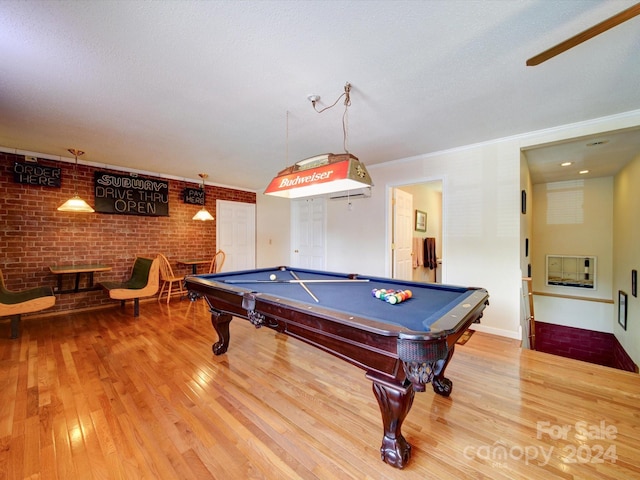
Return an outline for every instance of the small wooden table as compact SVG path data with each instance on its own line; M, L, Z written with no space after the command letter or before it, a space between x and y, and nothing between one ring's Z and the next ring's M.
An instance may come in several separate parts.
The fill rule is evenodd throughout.
M201 264L210 264L211 260L212 259L188 259L186 260L178 260L177 262L178 264L187 265L191 265L193 275L197 274L197 266Z
M73 293L96 290L100 287L94 284L94 272L100 272L111 271L112 267L100 264L79 264L77 265L61 265L49 266L50 271L57 276L57 288L53 291L58 294L67 293ZM75 274L75 281L74 288L63 290L63 276L67 274ZM88 285L83 288L79 288L81 274L88 274Z

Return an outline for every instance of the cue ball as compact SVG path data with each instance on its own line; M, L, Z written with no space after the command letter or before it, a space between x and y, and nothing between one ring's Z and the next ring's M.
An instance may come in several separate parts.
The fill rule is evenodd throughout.
M274 280L276 280L277 276L275 274L271 274L269 278L273 281Z

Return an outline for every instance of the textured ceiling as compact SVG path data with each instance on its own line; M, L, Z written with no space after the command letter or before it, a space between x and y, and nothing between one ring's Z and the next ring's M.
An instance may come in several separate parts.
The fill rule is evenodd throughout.
M199 172L209 173L211 182L261 191L279 169L320 152L343 152L342 103L321 114L315 112L306 96L320 94L320 108L330 105L342 94L346 81L352 84L348 123L347 149L368 165L640 109L640 16L536 67L525 67L526 59L632 5L634 1L490 1L388 1L349 0L333 1L1 1L0 11L0 146L67 157L70 146L84 150L86 161L160 173L196 180Z

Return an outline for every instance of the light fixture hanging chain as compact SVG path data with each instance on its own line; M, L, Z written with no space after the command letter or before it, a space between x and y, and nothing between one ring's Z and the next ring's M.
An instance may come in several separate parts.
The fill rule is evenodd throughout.
M75 149L74 152L75 157L74 170L74 175L73 173L74 181L74 189L76 192L77 194L77 171L78 157L78 153Z
M289 165L289 112L287 109L286 114L286 165Z
M343 114L343 146L345 153L349 153L348 146L348 106L345 100L345 110Z
M347 82L343 90L345 90L336 100L333 104L322 109L318 110L316 107L317 100L313 99L311 102L314 109L317 113L322 113L327 110L335 106L342 97L345 97L344 105L348 107L351 103L350 96L350 91L351 85ZM318 98L320 97L315 97Z
M312 100L312 104L314 109L317 113L322 113L327 110L335 106L342 97L346 95L346 93L342 93L338 98L333 104L324 108L320 110L319 111L316 107L316 103L318 103L314 100Z
M348 82L345 86L345 102L344 100L345 110L343 116L343 146L345 153L349 153L348 146L348 108L351 104L350 95L350 90L351 86Z
M80 156L84 154L84 152L74 148L70 149L68 149L69 152L74 155L75 159L73 173L73 180L75 193L77 194L77 172L78 156Z
M348 111L346 107L343 116L343 146L345 153L349 153L348 146Z
M317 113L321 113L335 106L341 98L345 97L344 98L345 111L344 111L342 119L343 129L343 146L345 153L349 153L348 148L348 108L351 104L350 93L351 85L347 82L344 88L344 93L341 94L332 105L326 107L320 110L316 109L316 105L318 97L313 98L312 96L309 97L311 101L312 105L314 109ZM288 134L288 121L287 123L287 136ZM288 151L287 153L287 164L288 162ZM288 141L287 146L288 148Z

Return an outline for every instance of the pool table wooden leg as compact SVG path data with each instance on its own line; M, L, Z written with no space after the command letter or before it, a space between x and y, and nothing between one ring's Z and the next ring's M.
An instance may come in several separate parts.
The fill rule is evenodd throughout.
M411 456L411 446L402 435L401 430L402 424L412 405L415 393L411 384L405 386L376 379L372 374L366 374L373 382L373 391L379 404L383 422L384 434L380 451L382 460L395 467L400 469L407 465Z
M452 381L444 377L445 370L453 355L454 351L455 345L450 345L446 358L437 361L434 366L434 376L432 380L432 386L435 393L447 397L451 394L452 388Z
M212 350L215 355L222 355L227 351L230 339L229 324L233 317L230 314L218 312L211 309L211 323L218 336L218 341L212 345Z

